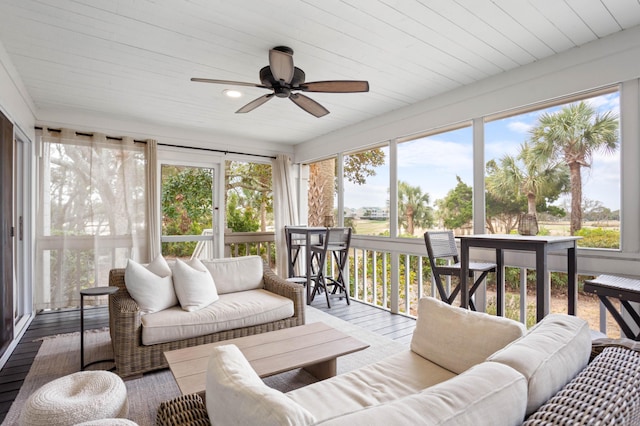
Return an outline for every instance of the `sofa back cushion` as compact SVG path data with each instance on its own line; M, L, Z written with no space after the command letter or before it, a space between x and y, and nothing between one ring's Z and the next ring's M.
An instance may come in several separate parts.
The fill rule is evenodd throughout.
M574 316L562 314L550 314L529 331L526 335L489 357L488 360L505 364L519 371L528 380L528 393L527 416L533 412L571 380L587 365L591 351L591 335L588 324L583 320Z
M477 365L465 372L448 380L428 388L418 393L386 403L356 411L340 417L335 417L319 424L324 426L339 425L390 425L401 424L406 425L473 426L511 426L520 425L524 418L527 394L526 381L522 375L507 366L485 362Z
M419 300L418 317L411 343L411 349L423 357L457 374L461 373L474 365L485 361L487 357L523 335L526 328L518 322L505 318L472 311L452 306L431 297L426 297Z
M213 348L208 365L206 383L206 407L212 425L261 425L265 426L296 425L309 425L315 423L315 418L303 407L293 401L284 394L265 385L253 369L240 350L234 345L224 345Z
M244 257L226 258L202 261L205 266L210 272L217 289L218 294L223 294L248 290L260 289L264 287L263 278L263 259L259 256L242 256Z

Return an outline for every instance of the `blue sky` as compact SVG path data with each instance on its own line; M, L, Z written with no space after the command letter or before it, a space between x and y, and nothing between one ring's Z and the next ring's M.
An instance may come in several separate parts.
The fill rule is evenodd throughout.
M472 181L472 129L466 128L398 144L399 169L397 178L407 181L412 185L419 185L430 197L430 206L437 199L443 198L456 184L456 175L460 176L465 183L471 185ZM527 140L529 131L535 124L540 113L558 111L563 106L559 106L485 123L485 160L498 159L505 154L516 154L521 143ZM612 210L620 208L620 162L619 151L612 155L595 154L591 169L583 169L583 197L599 201ZM364 187L345 182L345 204L346 208L373 207L384 207L388 197L389 175L388 165L377 169L376 176L369 177ZM613 93L589 99L588 102L595 106L599 113L610 110L619 115L619 93ZM556 205L569 200L568 195L565 200L560 199ZM388 149L384 148L387 155Z

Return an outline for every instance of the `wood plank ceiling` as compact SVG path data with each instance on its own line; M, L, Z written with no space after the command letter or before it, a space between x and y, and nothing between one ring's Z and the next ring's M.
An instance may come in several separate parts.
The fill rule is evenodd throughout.
M608 35L640 24L640 1L636 0L233 0L0 0L0 40L37 108L38 120L78 113L131 120L152 125L166 125L261 140L295 144L564 51ZM268 49L283 44L295 49L294 63L306 72L307 80L361 79L370 81L371 92L355 94L308 94L332 112L319 120L285 99L275 99L247 114L233 114L239 107L266 93L264 89L244 87L241 99L229 99L222 94L225 86L190 82L191 76L259 83L258 70L268 64Z

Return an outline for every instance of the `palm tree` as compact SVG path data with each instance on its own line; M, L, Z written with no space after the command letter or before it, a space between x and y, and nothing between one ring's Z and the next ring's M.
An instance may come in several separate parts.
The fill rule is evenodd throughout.
M521 145L518 156L505 155L499 161L499 167L495 167L494 174L487 178L487 189L499 199L503 199L503 195L516 194L527 198L527 214L537 216L537 204L545 199L556 199L560 193L567 192L569 185L569 174L566 164L555 161L548 161L535 153L531 144L526 142Z
M336 169L335 157L310 164L309 183L308 208L309 213L308 218L308 226L327 226L332 225L326 221L333 217L334 205L335 175L335 167Z
M593 155L598 152L611 153L619 147L618 130L618 116L610 111L598 115L595 109L583 101L563 107L559 113L544 113L539 117L537 126L531 130L535 155L545 159L559 158L569 167L571 187L571 208L570 231L571 235L581 228L582 216L582 191L581 168L591 166Z
M404 226L408 234L413 235L415 226L424 227L428 227L433 225L433 213L432 208L428 206L429 202L429 194L423 193L419 186L412 186L403 181L398 181L398 208L399 212L398 217L399 225Z

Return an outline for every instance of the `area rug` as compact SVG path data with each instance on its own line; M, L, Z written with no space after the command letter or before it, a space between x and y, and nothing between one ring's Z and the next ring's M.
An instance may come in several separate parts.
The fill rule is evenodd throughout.
M45 383L68 374L79 371L80 359L79 347L80 343L79 333L45 338L27 376L2 425L17 425L21 408L32 393ZM157 409L160 403L181 395L169 369L156 372L145 374L142 378L125 381L129 403L129 418L142 426L154 426ZM338 374L366 365L406 349L407 346L380 335L371 332L311 307L307 307L307 322L324 322L370 345L368 349L338 358ZM85 334L85 362L100 359L109 358L112 354L110 344L109 334L107 330L93 330ZM304 370L298 369L264 379L265 384L284 392L315 382L315 378ZM96 367L109 368L109 364L97 364Z

